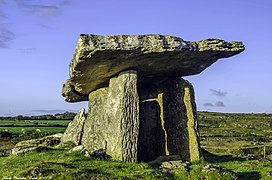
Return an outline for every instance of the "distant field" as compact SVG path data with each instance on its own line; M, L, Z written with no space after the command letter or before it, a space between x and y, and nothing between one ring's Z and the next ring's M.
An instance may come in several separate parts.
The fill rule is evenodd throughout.
M268 154L272 151L272 114L233 114L225 113L203 112L198 113L200 135L201 139L201 146L210 152L219 155L224 155L241 156L246 153L262 154L263 145L266 145ZM0 132L7 131L16 134L22 134L23 131L37 130L48 134L59 133L63 133L68 124L72 120L59 120L54 119L50 120L0 120Z
M203 148L215 154L222 155L229 155L240 156L249 151L246 149L254 148L251 150L256 152L254 153L262 153L263 145L268 146L266 150L270 152L272 148L272 114L232 114L222 113L200 112L198 117L199 119L199 127L201 139L201 144Z
M71 120L59 120L53 119L55 120L0 120L0 131L4 131L7 130L11 132L12 133L20 133L23 131L33 130L40 129L38 130L54 133L64 132L65 129Z

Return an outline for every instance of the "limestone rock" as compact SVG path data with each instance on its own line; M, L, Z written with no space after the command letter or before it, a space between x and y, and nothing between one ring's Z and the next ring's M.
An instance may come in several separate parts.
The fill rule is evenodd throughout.
M75 152L76 151L81 153L84 154L85 157L90 157L90 155L86 148L82 145L78 145L80 146L77 146L69 150L69 153Z
M67 80L63 85L62 90L62 96L66 97L68 99L65 99L69 102L83 101L87 101L88 100L88 96L80 93L76 91L75 90L74 84L73 86L70 81L71 80Z
M44 149L45 149L50 146L54 146L60 143L61 142L61 138L62 134L60 133L52 135L51 135L41 138L37 139L33 139L24 141L22 141L16 144L14 148L13 148L11 153L15 155L19 155L27 152L34 151L40 151Z
M155 159L152 161L148 162L148 166L149 165L152 167L157 168L164 162L172 161L176 161L181 160L181 156L179 155L168 155L170 156L162 155L164 156L160 156Z
M82 34L79 38L77 46L72 60L70 64L70 78L63 87L63 95L68 102L74 102L86 100L89 93L100 88L108 86L110 78L117 75L121 72L130 69L137 70L138 74L138 84L141 85L150 82L155 82L163 77L167 77L174 76L179 77L197 74L201 72L219 59L229 57L238 54L244 50L244 45L240 42L228 42L217 39L208 39L196 42L185 41L178 37L154 34L148 35L131 35L109 36L103 36L87 34Z
M81 144L81 140L83 132L83 127L86 119L85 114L85 110L83 107L77 114L74 118L68 125L68 126L65 131L61 139L61 142L64 143L70 141L74 143L75 145L79 145Z
M78 151L83 152L85 149L83 145L78 145L80 146L77 146L69 150L69 152L71 152Z
M185 163L180 160L176 160L178 161L170 161L162 162L162 163L159 168L163 170L164 171L171 171L175 169L182 169L187 173L185 174L189 175L189 168L188 163Z
M139 98L137 92L137 75L136 71L126 71L110 79L109 87L105 88L101 88L89 94L89 111L84 127L84 131L82 141L83 146L87 149L90 154L97 152L103 152L117 160L121 160L127 162L137 162L137 147L139 123Z

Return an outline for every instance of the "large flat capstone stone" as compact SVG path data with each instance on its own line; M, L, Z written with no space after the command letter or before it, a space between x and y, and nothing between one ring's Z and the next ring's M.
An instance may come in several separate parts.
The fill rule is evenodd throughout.
M152 82L153 84L161 82L163 78L187 76L197 74L201 72L219 59L229 57L238 54L244 50L244 45L240 42L228 42L218 39L208 39L195 42L185 41L179 37L158 35L159 34L145 35L130 35L108 36L103 36L88 34L81 34L79 38L77 46L75 50L73 58L70 64L70 77L63 86L62 94L67 102L75 102L87 100L90 92L109 85L109 80L123 71L128 70L136 70L138 73L138 85L141 85Z

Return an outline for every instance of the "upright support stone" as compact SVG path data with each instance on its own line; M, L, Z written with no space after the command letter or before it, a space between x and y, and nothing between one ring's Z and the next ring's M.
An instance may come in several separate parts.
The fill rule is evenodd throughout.
M84 124L86 119L85 113L85 109L83 107L77 114L74 118L68 125L64 133L61 138L61 142L64 143L69 141L75 143L73 144L77 145L77 146L81 144L82 135L83 131Z
M197 117L193 86L189 82L184 80L180 78L176 78L163 82L161 86L163 93L163 104L165 124L165 129L168 135L167 138L167 147L170 155L181 155L182 160L196 161L200 159L201 152L200 151L199 134L198 130Z
M107 154L117 160L121 160L127 162L137 162L137 147L139 127L139 99L137 91L137 71L126 71L121 73L116 77L110 78L109 87L105 88L101 88L89 94L89 111L85 125L82 141L83 146L91 153L97 150L102 150Z

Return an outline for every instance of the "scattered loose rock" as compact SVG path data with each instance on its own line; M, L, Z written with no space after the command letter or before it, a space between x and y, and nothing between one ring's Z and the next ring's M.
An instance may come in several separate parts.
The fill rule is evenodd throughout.
M77 146L69 150L69 153L77 151L82 153L82 155L83 153L85 157L90 157L90 154L89 153L83 145L78 145L80 146Z
M60 143L61 142L61 138L62 134L60 133L52 135L37 139L33 139L24 141L22 141L16 144L14 148L12 149L11 154L15 155L19 155L27 152L34 151L41 151L46 149L50 146L54 146Z
M237 178L238 180L238 174L231 170L224 167L218 165L208 164L209 165L205 165L202 169L202 171L207 172L211 171L221 174L226 174L224 173L230 174L232 178L236 180Z

